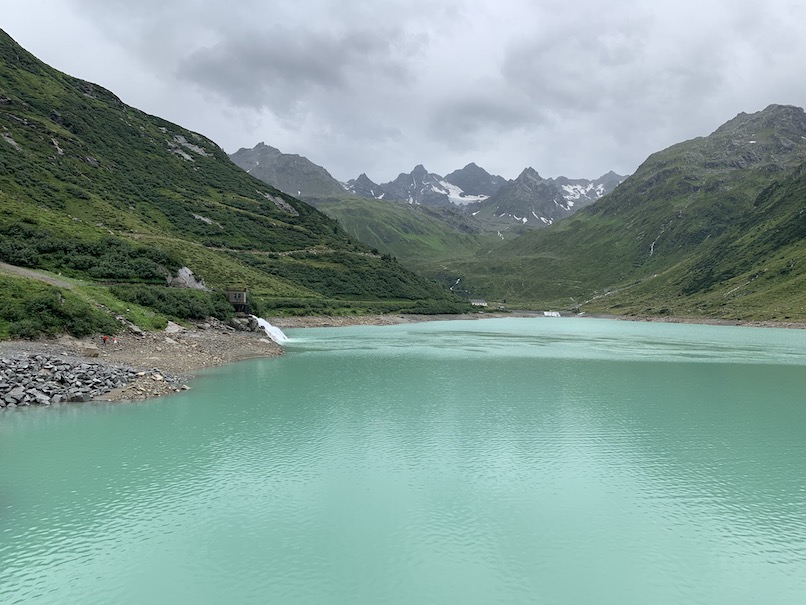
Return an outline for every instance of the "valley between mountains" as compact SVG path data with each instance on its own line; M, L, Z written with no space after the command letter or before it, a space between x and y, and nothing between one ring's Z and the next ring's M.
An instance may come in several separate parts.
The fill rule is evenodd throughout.
M288 156L262 143L232 154L233 161L262 179L274 164L290 158L318 176L315 188L300 171L284 170L285 185L340 223L350 234L467 298L484 298L506 307L636 315L791 321L806 318L806 298L803 287L806 190L803 165L806 160L806 118L802 107L771 105L760 112L739 114L713 132L654 153L629 178L612 172L593 180L543 177L528 167L512 182L491 174L473 163L442 178L420 166L389 183L375 184L364 174L346 183L338 183L325 169L299 156Z
M429 172L422 164L386 183L374 183L366 173L343 183L306 158L285 153L263 143L228 154L207 137L128 106L111 92L47 66L0 32L0 262L51 277L51 284L16 272L0 274L0 338L111 333L133 326L147 330L214 317L226 322L235 313L224 292L232 288L248 291L250 312L266 316L462 313L471 310L470 299L482 299L495 310L522 309L643 316L798 322L806 320L806 115L800 107L779 104L733 117L715 131L655 152L629 177L612 172L591 178L545 177L529 166L510 181L471 163L444 176Z

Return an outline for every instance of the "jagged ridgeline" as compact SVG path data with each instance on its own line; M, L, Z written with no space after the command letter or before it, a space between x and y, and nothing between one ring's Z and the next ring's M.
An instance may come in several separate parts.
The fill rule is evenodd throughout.
M393 258L374 255L366 246L352 241L336 222L310 206L255 179L234 165L222 149L205 137L131 107L101 87L59 72L41 62L0 31L0 260L13 265L59 272L63 277L83 280L80 285L144 284L163 287L167 277L186 265L211 288L220 290L230 285L247 286L262 309L289 312L331 311L452 310L460 301L434 283L401 268ZM108 291L86 289L84 298L93 300L93 292L106 299Z
M424 267L445 257L470 256L480 248L482 241L480 236L481 226L474 218L449 202L446 192L435 194L438 204L419 204L424 198L421 194L414 204L395 198L393 192L371 182L365 175L343 186L322 167L299 155L286 154L264 143L260 143L251 149L243 148L230 156L234 163L265 183L297 196L337 221L352 238L383 254L394 256L404 265L422 274L429 273ZM424 184L421 179L419 189L430 189L436 182ZM419 174L426 174L424 168L418 166L420 170Z

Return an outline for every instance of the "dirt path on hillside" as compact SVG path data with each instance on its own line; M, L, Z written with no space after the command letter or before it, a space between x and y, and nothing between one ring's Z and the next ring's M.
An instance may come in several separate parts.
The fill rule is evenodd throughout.
M32 269L11 265L0 261L0 273L5 273L11 275L32 279L58 287L69 289L73 289L73 284L67 282L56 277L51 276Z

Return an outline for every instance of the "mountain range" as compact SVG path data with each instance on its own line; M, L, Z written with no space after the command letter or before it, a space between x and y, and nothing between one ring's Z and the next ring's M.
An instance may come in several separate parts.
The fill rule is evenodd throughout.
M799 293L777 283L790 284L799 275L801 242L797 239L779 258L787 267L757 268L769 259L746 256L752 250L770 249L782 227L778 224L762 245L754 240L762 230L760 209L769 207L763 192L775 187L778 203L805 203L802 198L786 198L782 192L803 190L802 162L806 161L806 129L803 110L794 106L773 105L753 114L741 113L709 135L685 141L651 155L630 178L612 172L592 181L542 177L529 167L515 179L483 192L460 180L464 173L476 172L486 184L496 179L473 164L444 178L428 172L422 165L383 186L372 182L364 175L346 185L356 193L375 198L370 212L368 202L331 200L316 204L343 224L353 236L394 254L421 273L437 278L447 287L466 296L482 296L523 307L658 314L747 316L752 298L754 313L762 312L761 304L780 309L777 318L806 317L806 307L798 311ZM461 243L439 216L421 217L415 229L406 229L412 222L398 209L394 221L389 220L390 197L411 209L429 207L466 215ZM756 269L767 275L771 290L759 286ZM488 238L491 232L506 240L497 245ZM802 216L792 210L788 218L798 224ZM477 194L480 200L461 204L445 202L467 200ZM448 186L460 189L466 196L454 195ZM732 250L729 257L719 250Z
M444 177L427 171L422 164L418 165L409 173L402 173L393 181L380 185L373 183L364 173L355 180L351 180L344 184L347 191L365 197L373 197L377 199L395 200L430 206L462 205L484 200L495 194L507 182L503 177L489 174L473 162L461 169L456 170Z
M286 154L261 143L250 149L242 148L230 156L236 164L254 176L288 193L313 202L324 197L338 197L345 192L359 197L389 201L401 201L429 207L459 207L476 217L477 223L486 231L496 231L516 225L530 228L543 227L595 201L609 192L625 178L612 172L594 180L559 178L544 179L531 168L525 169L516 179L509 181L498 175L492 175L473 162L444 176L429 172L421 163L409 173L402 173L392 181L381 184L375 183L364 173L355 179L340 183L322 167L301 156Z
M555 220L566 217L591 204L610 192L626 178L611 171L595 180L559 178L543 178L533 168L526 168L516 179L507 182L495 193L489 199L472 204L468 209L477 219L486 224L503 230L513 225L533 227L541 227L552 224Z
M231 313L222 292L230 285L246 287L258 313L454 312L468 308L466 297L481 297L508 307L638 315L806 321L806 112L792 105L772 105L754 113L741 113L708 135L685 141L650 155L629 178L609 173L597 180L546 179L530 168L506 183L473 163L442 178L421 166L378 188L364 174L353 182L354 193L303 157L286 155L264 144L239 155L251 175L237 165L209 138L126 105L110 91L47 67L0 31L0 262L39 271L58 287L7 274L0 264L0 338L70 331L76 335L113 328L121 319L147 328L163 327L169 318L179 320ZM197 289L167 288L168 281L195 274ZM292 195L264 182L272 178L297 194Z

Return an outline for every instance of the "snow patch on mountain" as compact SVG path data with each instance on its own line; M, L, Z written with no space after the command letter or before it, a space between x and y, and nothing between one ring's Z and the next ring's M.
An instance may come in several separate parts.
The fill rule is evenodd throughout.
M601 184L597 185L591 182L586 185L576 184L568 184L562 185L562 189L565 191L564 198L569 201L574 200L578 200L584 197L587 198L591 198L591 191L596 198L601 197L605 192L605 187Z
M445 190L451 203L459 206L486 200L490 196L482 195L470 195L465 193L459 186L444 180L440 181L440 183Z

